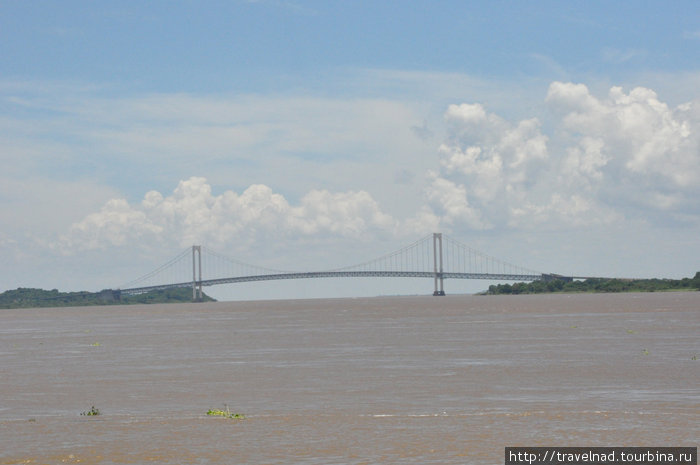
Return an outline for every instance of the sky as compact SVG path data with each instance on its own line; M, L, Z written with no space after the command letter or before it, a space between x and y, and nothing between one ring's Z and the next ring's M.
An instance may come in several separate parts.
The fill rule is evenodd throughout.
M119 286L153 270L195 243L250 264L284 270L324 270L366 261L405 246L432 232L441 232L484 253L530 269L568 275L624 277L692 277L700 268L700 8L698 1L539 1L535 2L267 0L249 1L0 1L0 291L22 287L92 291ZM432 293L431 280L332 279L214 286L205 291L223 300ZM477 292L492 283L482 281L445 282L447 293Z

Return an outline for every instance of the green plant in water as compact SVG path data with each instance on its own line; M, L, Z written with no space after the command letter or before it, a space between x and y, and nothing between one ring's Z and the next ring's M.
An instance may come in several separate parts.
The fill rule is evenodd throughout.
M643 349L642 352L645 355L649 355L649 351L647 349Z
M246 418L244 414L234 413L230 412L228 405L224 405L226 406L226 410L214 409L209 409L206 414L209 416L220 416L226 418L233 419L237 419L241 420Z
M94 406L93 405L90 409L90 410L82 412L80 415L85 416L94 416L101 415L101 413L99 409L98 409Z
M691 360L697 360L697 355L693 355L691 358Z

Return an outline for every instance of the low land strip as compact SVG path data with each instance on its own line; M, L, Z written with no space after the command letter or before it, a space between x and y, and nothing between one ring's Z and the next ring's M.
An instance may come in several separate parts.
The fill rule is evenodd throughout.
M508 294L564 293L602 293L627 292L687 291L700 290L700 272L697 272L693 278L684 278L679 280L671 279L613 279L595 278L569 281L558 279L544 281L522 282L511 284L504 284L492 285L483 294L487 295Z
M192 288L178 288L152 291L136 295L124 295L116 297L113 291L109 290L98 292L61 292L55 289L47 290L32 288L20 288L13 290L9 290L0 294L0 308L70 307L77 306L114 305L161 303L183 303L192 301ZM215 300L203 293L202 301L213 301Z

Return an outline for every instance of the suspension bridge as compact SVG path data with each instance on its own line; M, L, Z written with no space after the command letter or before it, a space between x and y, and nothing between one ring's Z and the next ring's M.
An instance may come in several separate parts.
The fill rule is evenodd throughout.
M153 271L112 291L117 299L122 295L133 295L158 290L192 287L193 301L202 300L202 287L224 284L288 279L343 278L358 277L429 278L434 281L434 296L445 296L444 279L480 279L496 281L528 281L558 279L579 279L559 275L542 273L506 262L487 255L441 233L433 233L405 247L372 260L346 267L319 271L285 271L250 265L200 245L189 247L171 260Z

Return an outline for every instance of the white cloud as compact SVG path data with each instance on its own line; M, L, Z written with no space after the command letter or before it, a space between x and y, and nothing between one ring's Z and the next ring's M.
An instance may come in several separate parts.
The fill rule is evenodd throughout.
M453 104L449 106L445 115L445 119L449 121L458 121L467 124L479 124L487 120L487 114L482 105L480 104ZM488 115L488 118L495 119L494 115Z
M155 190L146 193L140 205L130 205L123 199L111 199L97 212L90 214L72 226L69 233L54 245L66 253L117 246L138 242L176 244L180 247L202 242L214 246L230 245L242 241L247 244L258 241L270 234L280 237L297 235L306 236L330 234L342 237L357 237L384 231L393 231L397 222L390 216L382 212L376 201L365 191L333 193L323 190L312 190L303 197L298 206L291 206L284 197L265 185L252 185L240 194L230 190L214 196L206 178L194 177L180 182L171 195L165 196Z
M490 226L482 219L480 212L471 206L467 197L467 189L464 185L455 183L449 180L439 177L436 173L431 173L432 182L427 191L428 202L432 209L440 214L442 225L449 227L457 225L471 229L484 229Z
M441 170L432 176L427 195L430 206L443 224L451 225L457 217L470 219L463 224L473 228L509 228L576 227L617 222L630 215L653 221L664 221L665 216L688 221L690 211L700 214L696 199L700 191L700 120L697 102L688 102L671 109L652 89L637 87L626 93L619 87L612 87L606 99L595 97L584 84L555 82L550 85L545 101L557 119L551 124L555 131L550 135L542 134L539 118L529 118L513 123L488 111L479 103L450 105L444 115L450 131L447 141L440 146Z
M547 203L532 203L526 199L522 204L514 204L511 208L510 213L509 226L520 228L540 228L550 226L557 223L562 223L571 227L587 227L600 223L605 224L620 219L611 210L599 207L591 198L576 194L564 195L558 192L552 192Z
M73 225L68 243L74 247L81 249L93 249L98 248L105 244L120 246L136 242L143 237L160 233L162 228L149 220L143 212L134 209L123 199L112 199L103 206L100 211L89 215L80 222Z
M536 224L580 224L589 220L598 222L629 214L627 205L635 205L639 216L643 211L671 213L687 219L698 212L692 202L700 182L698 164L700 113L696 102L686 102L672 108L648 88L638 87L626 92L615 86L604 99L593 95L584 84L553 82L543 102L557 119L542 123L543 114L512 120L488 110L482 103L447 104L443 129L432 119L436 137L440 137L438 173L424 177L407 175L436 169L433 158L425 155L433 142L415 136L416 124L429 125L416 109L425 106L390 100L247 95L211 97L179 94L113 99L94 96L95 89L78 90L64 99L48 100L42 93L32 96L27 88L16 90L15 104L36 112L51 109L63 116L59 121L46 116L35 119L4 121L4 139L18 163L51 168L52 163L81 167L88 156L61 144L36 146L31 141L60 130L99 155L121 161L137 161L139 166L177 167L178 178L186 178L201 165L214 186L250 186L239 194L230 190L214 197L208 185L181 184L168 198L157 192L148 193L141 204L113 205L75 224L72 235L84 235L85 244L121 243L130 237L141 238L178 230L181 242L195 241L203 230L220 243L254 223L258 229L350 235L372 228L388 231L399 223L399 231L460 224L467 228L532 227ZM469 87L483 91L484 83L471 80ZM238 215L237 221L221 219L232 210ZM120 231L113 235L93 232L110 228ZM268 185L297 200L294 205ZM408 73L403 80L411 83L419 76ZM173 171L160 180L160 186L173 177ZM392 74L381 70L374 73L385 78ZM386 214L380 204L397 216ZM59 153L61 161L51 161Z
M566 151L567 155L563 160L561 165L559 182L563 184L567 183L572 186L588 192L597 188L602 180L603 176L602 170L608 162L609 158L602 151L604 144L602 140L590 137L582 137L578 145L568 147Z
M627 199L637 198L636 203L660 210L673 211L673 203L652 201L659 195L674 192L689 201L697 195L700 182L700 119L698 115L697 102L688 102L672 108L660 100L654 90L638 87L626 93L619 87L612 87L607 99L599 99L591 95L585 85L555 82L550 87L547 100L553 110L563 116L563 128L569 136L568 141L580 145L588 145L587 156L582 167L584 173L592 174L606 186ZM575 156L575 149L569 149L570 156ZM590 146L595 140L595 147Z
M316 234L320 232L328 232L344 236L356 236L375 229L389 231L394 229L396 222L392 217L382 212L378 204L368 193L363 191L357 192L332 193L325 190L312 190L301 199L301 205L292 209L288 222L290 227L305 234Z
M497 115L487 112L481 104L449 105L444 117L451 131L447 141L440 146L441 172L433 175L427 193L431 207L441 215L443 224L452 225L458 218L462 220L462 224L474 229L493 228L507 221L509 205L521 202L524 194L529 189L534 177L545 165L548 158L548 137L541 133L539 120L535 118L523 120L514 125Z
M571 132L591 137L596 137L603 141L607 149L616 149L619 158L623 159L627 168L632 171L643 174L660 170L673 180L686 185L690 180L685 178L687 171L684 166L673 162L693 161L697 153L685 150L691 142L690 123L685 115L690 107L682 106L673 111L664 103L659 101L656 93L649 89L638 87L626 94L618 87L613 87L610 91L608 100L602 101L590 95L586 86L561 83L552 83L547 100L554 108L564 113L564 128Z

